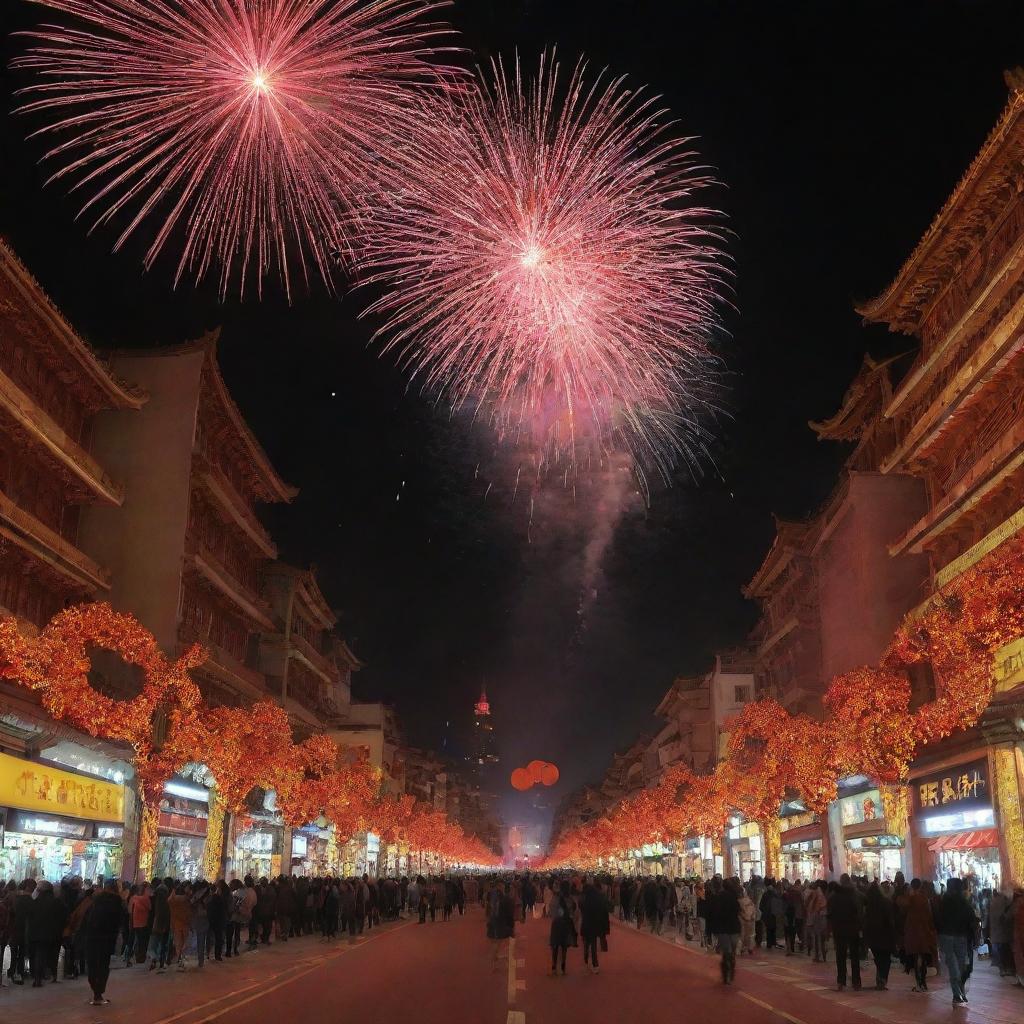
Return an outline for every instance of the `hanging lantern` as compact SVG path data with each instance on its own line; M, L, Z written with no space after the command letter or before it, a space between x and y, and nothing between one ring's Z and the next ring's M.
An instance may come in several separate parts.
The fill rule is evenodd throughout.
M541 760L533 760L525 767L530 777L532 783L541 783L543 773L548 764Z
M525 791L531 788L533 781L527 769L523 768L516 768L511 774L511 783L514 788L520 791Z
M549 763L545 763L541 772L540 781L544 786L553 786L558 782L560 775L559 771L556 765Z

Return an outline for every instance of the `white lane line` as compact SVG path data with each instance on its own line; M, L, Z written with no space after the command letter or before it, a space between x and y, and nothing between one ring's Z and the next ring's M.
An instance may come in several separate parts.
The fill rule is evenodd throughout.
M508 1012L506 1024L525 1024L526 1020L525 1013L521 1011L509 1010Z
M516 977L515 936L508 938L508 969L507 992L507 999L509 1004L515 1004L517 990Z

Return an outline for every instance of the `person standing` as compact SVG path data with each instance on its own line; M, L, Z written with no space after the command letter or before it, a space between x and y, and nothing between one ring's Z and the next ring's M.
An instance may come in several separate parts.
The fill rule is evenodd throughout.
M510 945L509 940L514 936L515 922L515 903L511 893L511 886L506 882L503 891L495 890L494 903L494 913L492 925L495 942L494 951L494 969L497 970L502 942L505 942L506 958L509 954Z
M952 1004L955 1008L966 1007L968 1003L966 987L971 971L971 956L979 924L977 915L965 896L961 878L952 877L947 882L945 893L941 897L936 925L939 945L946 963L952 995Z
M31 969L34 987L41 987L44 971L49 970L52 980L58 982L58 963L62 937L67 918L66 904L55 896L52 883L40 879L32 893L32 903L28 913L26 925L26 941L30 951Z
M291 879L283 876L279 879L277 896L276 911L278 934L281 941L287 942L297 914L297 903Z
M168 899L168 906L170 929L176 958L178 971L185 971L185 950L191 929L192 909L190 898L182 884L178 883Z
M204 881L198 881L191 897L191 925L195 937L197 961L197 969L203 969L205 962L210 929L209 908L212 891L208 883Z
M809 886L805 902L806 927L808 939L808 955L813 951L814 963L826 961L827 917L826 883L820 880Z
M88 913L84 922L87 976L93 996L90 1005L96 1006L109 1004L105 994L110 971L110 960L115 950L117 936L121 926L122 903L116 879L108 879L100 892L94 893Z
M895 913L892 902L883 895L877 882L873 882L868 888L865 901L864 940L872 954L876 969L875 989L887 991L887 983L893 955L896 948Z
M607 942L610 926L608 905L604 896L596 884L591 880L584 887L581 903L581 919L580 934L583 940L585 967L589 965L591 972L595 974L599 972L598 946Z
M860 903L849 876L843 873L839 884L828 899L827 908L827 919L831 927L836 949L837 991L845 991L847 978L847 957L851 962L852 988L859 991L861 987L860 964L860 944L861 922Z
M226 927L228 922L230 906L230 893L224 880L220 879L213 885L207 904L207 911L209 926L213 939L214 960L221 963Z
M739 952L745 952L749 955L753 954L756 918L756 908L747 891L741 885L739 897L740 931L740 937Z
M910 891L906 903L903 940L905 957L915 973L915 985L912 991L920 993L927 991L927 967L937 945L937 939L932 907L919 879L915 878L910 882Z
M129 920L132 931L131 958L126 958L126 967L130 959L134 959L136 963L144 963L149 942L149 925L152 906L152 900L149 884L144 882L140 884L129 898L128 906Z

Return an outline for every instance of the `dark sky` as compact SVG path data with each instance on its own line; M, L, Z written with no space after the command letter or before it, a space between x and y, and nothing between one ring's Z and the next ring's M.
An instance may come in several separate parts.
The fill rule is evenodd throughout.
M266 516L285 559L318 565L324 591L343 614L343 630L366 665L354 685L358 697L393 701L412 742L439 747L447 720L464 729L483 680L492 698L503 770L497 779L510 820L528 817L537 796L513 797L504 771L536 757L557 761L563 774L550 803L584 780L598 779L611 754L651 724L650 713L675 676L705 670L716 647L741 641L756 617L739 593L772 539L772 515L804 517L827 496L843 452L818 442L805 422L833 413L864 352L898 351L907 341L861 326L852 305L885 287L968 165L1006 101L1002 69L1024 61L1024 3L979 0L860 0L856 3L695 0L456 0L449 16L481 59L518 50L529 64L550 44L567 60L580 53L661 93L727 187L716 198L736 235L737 311L727 316L728 416L718 425L714 461L699 479L682 470L670 488L654 487L649 509L634 501L618 520L607 512L619 479L614 472L592 472L572 497L549 487L539 495L529 531L527 492L511 489L517 458L407 389L399 371L366 347L369 330L356 320L361 298L299 297L291 309L282 300L219 303L214 288L172 290L168 264L141 273L141 241L111 256L112 231L86 237L60 188L43 189L38 144L24 141L25 124L9 116L16 82L5 80L0 160L0 228L73 323L98 347L171 344L222 325L221 359L230 389L281 473L302 490L295 504ZM3 3L4 29L29 27L41 13L23 2ZM4 32L4 65L21 46Z

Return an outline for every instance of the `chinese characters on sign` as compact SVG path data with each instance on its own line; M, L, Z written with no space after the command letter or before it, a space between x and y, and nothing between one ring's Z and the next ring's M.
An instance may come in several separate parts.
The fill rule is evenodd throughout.
M913 782L914 797L919 813L926 813L937 808L949 808L964 809L971 807L990 805L991 799L988 789L987 759L981 759L966 765L961 765L938 774L917 779Z
M122 786L102 780L67 772L44 763L27 761L0 753L0 803L15 808L96 821L122 822L124 814L124 790Z

